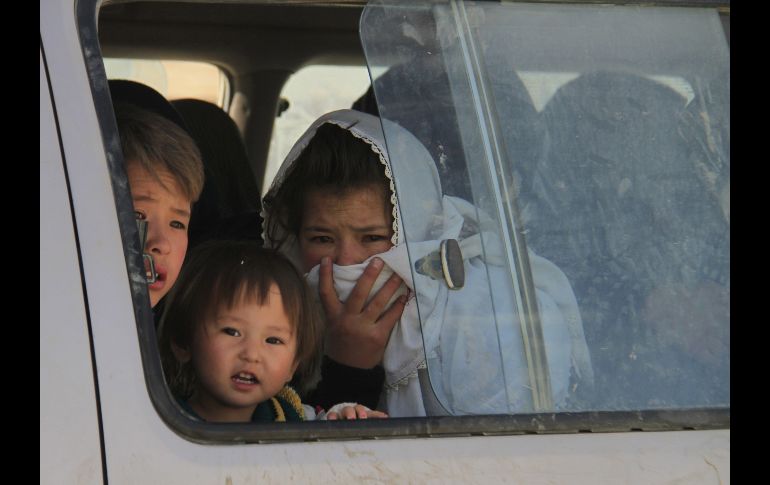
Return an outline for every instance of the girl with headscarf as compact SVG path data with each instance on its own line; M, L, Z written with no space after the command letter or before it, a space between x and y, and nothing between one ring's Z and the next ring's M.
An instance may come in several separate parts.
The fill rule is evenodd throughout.
M288 154L263 202L264 244L277 248L307 274L308 283L317 288L330 328L326 344L330 372L324 372L320 388L343 390L342 369L359 370L349 395L332 397L370 404L361 394L381 389L377 363L385 370L379 405L393 417L447 414L489 414L533 411L531 380L517 311L510 298L492 303L490 288L504 287L511 275L494 246L500 244L490 219L466 200L442 195L435 164L425 147L408 131L384 119L388 135L387 150L380 118L351 110L341 110L324 115L313 123ZM553 409L564 409L570 393L580 384L592 382L592 372L577 304L567 279L555 265L529 251L548 367ZM441 248L444 240L459 240L460 262L448 270ZM388 149L392 159L402 160L397 183L393 179ZM455 292L451 274L458 271L465 279L462 288ZM408 246L401 214L410 210Z

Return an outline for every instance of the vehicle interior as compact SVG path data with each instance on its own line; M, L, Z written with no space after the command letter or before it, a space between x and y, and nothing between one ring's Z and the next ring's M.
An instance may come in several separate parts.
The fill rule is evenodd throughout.
M682 55L675 49L661 49L660 57L636 66L647 75L590 74L574 81L578 74L587 70L580 57L584 46L575 43L567 54L558 49L538 51L526 42L510 43L499 48L506 54L526 62L517 66L521 78L510 75L510 66L489 64L490 84L501 107L510 106L516 113L502 129L512 134L509 149L513 158L543 159L538 165L532 164L532 173L514 174L535 181L517 189L523 209L528 196L531 203L527 210L527 244L562 268L576 287L594 367L606 369L607 382L597 375L597 387L608 396L622 394L629 399L608 400L599 406L589 402L578 409L638 409L650 396L637 388L644 379L655 381L659 375L668 375L667 362L657 355L659 347L649 348L646 355L634 345L653 340L646 337L648 329L641 323L630 332L631 321L651 291L629 275L637 254L629 250L638 248L625 240L645 241L651 232L647 228L624 219L632 210L615 204L619 197L615 177L626 185L631 180L646 180L647 174L628 171L608 172L605 167L607 160L621 160L643 131L661 133L657 144L641 142L633 149L647 158L665 160L657 151L676 154L677 160L696 156L689 152L680 154L678 129L683 130L680 111L689 114L693 125L703 119L698 103L690 103L690 99L702 100L691 92L696 83L683 72L676 72ZM283 90L294 74L309 66L355 66L363 70L366 66L359 25L366 0L284 0L231 0L217 4L204 1L144 1L106 0L97 13L99 44L103 58L148 59L205 62L219 67L227 78L229 87L219 105L229 116L241 137L246 152L234 156L247 161L253 173L228 178L252 177L249 183L234 189L226 184L219 184L216 190L221 194L239 193L264 195L271 174L268 165L273 139L281 128L277 121L286 110L294 107L293 98L284 99ZM451 134L458 133L457 140L470 131L468 126L448 126L454 120L456 105L449 105L444 112L428 97L436 93L412 85L404 90L397 89L417 78L412 71L393 69L388 76L383 75L377 95L381 115L388 116L387 106L395 112L404 105L417 106L421 101L426 106L422 115L438 118L435 123L410 126L407 119L397 121L413 130L436 158L433 147L424 142L444 130L443 150L456 152L461 159L463 148ZM709 372L698 370L704 380L711 379L718 395L692 399L691 392L683 390L676 400L689 406L698 406L705 402L723 407L726 400L729 422L729 347L729 331L723 323L729 320L729 255L729 204L728 199L725 220L710 231L691 228L687 236L696 241L717 241L697 253L726 258L714 264L721 279L719 293L728 303L719 300L718 309L727 315L717 317L719 361L711 366L727 371L713 380ZM658 207L666 194L655 195L660 184L656 180L629 193L636 197L627 207ZM625 47L634 43L630 36L614 45L596 45L607 64L592 66L598 71L611 69L615 62L628 62L620 45ZM470 190L470 179L477 175L465 175L465 165L454 168L456 180L441 180L446 194L464 197ZM539 90L533 89L558 61L564 72L554 73L565 76L547 96L529 98ZM620 94L603 105L582 106L583 99L598 99L610 92L602 84L627 87L638 94L633 100ZM639 270L639 280L654 282L666 269L666 262L691 253L672 251L651 270ZM191 126L194 116L215 118L205 114L206 107L192 102L170 100ZM708 51L700 57L688 58L687 70L722 82L729 73L700 73L697 68L704 65L711 69ZM607 215L604 220L595 218L597 211L587 203L598 198L591 183L607 187ZM726 120L709 120L727 126L724 142L727 154L719 162L729 200L729 113ZM357 94L333 109L350 108L356 100L375 110L365 84ZM694 179L692 173L678 172L662 164L650 169L669 178ZM663 100L656 116L638 117L640 106L649 100ZM589 150L574 140L592 138L596 132L595 140L607 141L608 150ZM190 127L206 158L205 137L212 132L204 125ZM219 215L222 224L209 230L216 232L234 225L236 211ZM569 173L569 182L561 185L582 188L586 193L568 192L564 195L553 188ZM680 187L690 187L684 184L670 187L670 192L680 191L682 200L700 200L702 190L692 196ZM688 375L672 377L660 394L668 396ZM729 3L720 16L729 50ZM624 118L645 120L643 128L629 122L624 131L613 123ZM660 230L661 247L668 251L669 235L676 232L668 227ZM585 428L625 429L625 424L617 426L608 418L607 425L596 423ZM390 57L381 65L391 66L397 63L393 58L415 47L410 45ZM678 31L672 30L675 34L659 41L666 45L678 45ZM226 137L232 137L232 130L226 127L214 137L221 144ZM638 245L643 257L655 262L658 253L647 255L649 245ZM232 205L248 206L247 213L258 212L259 208L241 200ZM630 305L628 295L637 290L643 295ZM536 149L518 152L515 148L531 142ZM519 424L488 421L489 425L515 427ZM614 371L622 357L623 369L616 380ZM500 32L516 31L500 20ZM678 214L679 208L664 206L666 214ZM679 112L668 114L664 109L678 104ZM659 217L650 209L637 217ZM565 244L574 233L581 244ZM652 315L649 320L663 321L671 316ZM450 81L442 71L442 80L448 93ZM709 217L725 209L708 207ZM587 119L585 126L563 120ZM649 79L655 76L664 79L665 87ZM663 356L679 357L682 352L676 349ZM712 7L720 2L690 2ZM607 257L598 261L589 258L596 253ZM622 315L624 320L607 317L609 313ZM595 173L583 170L584 166L595 166ZM543 150L546 130L549 152ZM699 268L705 265L700 259L691 265ZM602 357L600 351L618 345ZM617 307L607 308L610 300L617 301ZM671 228L682 225L672 217ZM500 53L490 48L489 59ZM660 217L649 223L651 227L665 218ZM619 220L613 232L606 227ZM210 171L218 169L206 166L208 181ZM421 137L418 126L427 127ZM226 174L212 179L227 180ZM510 115L501 109L500 117ZM698 134L705 131L697 124ZM651 366L657 374L651 378ZM582 294L576 286L586 288ZM721 101L729 107L729 99ZM642 356L637 363L637 351ZM464 82L463 73L457 76Z
M272 131L278 108L281 90L289 77L304 66L322 64L365 66L365 62L358 34L359 18L366 2L360 0L304 1L275 2L267 1L209 4L202 2L105 2L98 15L99 39L103 57L202 61L220 66L229 78L231 89L229 112L241 131L257 184L261 188Z

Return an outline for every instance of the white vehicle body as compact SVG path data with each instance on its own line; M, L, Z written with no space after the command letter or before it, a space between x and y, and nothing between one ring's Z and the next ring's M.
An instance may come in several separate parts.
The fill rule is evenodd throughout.
M141 352L139 322L150 317L136 312L130 273L126 262L113 183L110 154L120 144L114 130L106 141L99 113L110 109L106 85L92 82L93 65L101 63L101 53L84 50L81 37L98 35L79 19L77 0L40 0L40 464L41 484L76 484L105 483L124 484L377 483L730 483L730 444L729 411L692 411L693 426L686 426L687 417L673 412L670 422L665 411L639 419L635 426L597 412L575 417L574 426L549 423L550 414L522 417L518 428L509 422L500 432L474 425L472 416L462 422L408 418L403 425L413 431L390 431L387 423L314 423L306 440L294 438L302 427L287 426L287 439L273 426L264 439L239 439L224 427L222 443L212 438L218 432L208 428L208 435L184 436L163 418L148 391L146 357Z

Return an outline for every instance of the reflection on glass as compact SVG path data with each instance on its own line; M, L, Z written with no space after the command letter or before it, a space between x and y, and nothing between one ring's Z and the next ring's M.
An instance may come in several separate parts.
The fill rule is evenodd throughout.
M383 1L370 4L362 17L362 39L371 71L384 72L374 83L378 114L411 131L431 153L446 201L468 203L460 246L478 245L477 257L466 256L466 286L442 302L450 311L433 327L423 326L431 389L447 412L455 414L530 412L534 410L607 410L729 406L729 186L729 50L716 12L707 9L616 6L464 3L408 3ZM420 242L420 206L407 203L416 188L409 182L409 154L391 155L410 253ZM418 301L419 307L434 307L435 301Z

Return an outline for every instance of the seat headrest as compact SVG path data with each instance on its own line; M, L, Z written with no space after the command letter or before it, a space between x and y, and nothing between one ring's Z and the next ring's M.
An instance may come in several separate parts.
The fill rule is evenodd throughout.
M182 128L187 132L190 133L187 125L182 117L165 97L153 88L135 81L125 80L109 80L109 89L113 105L124 103L133 105L160 115L176 124Z

